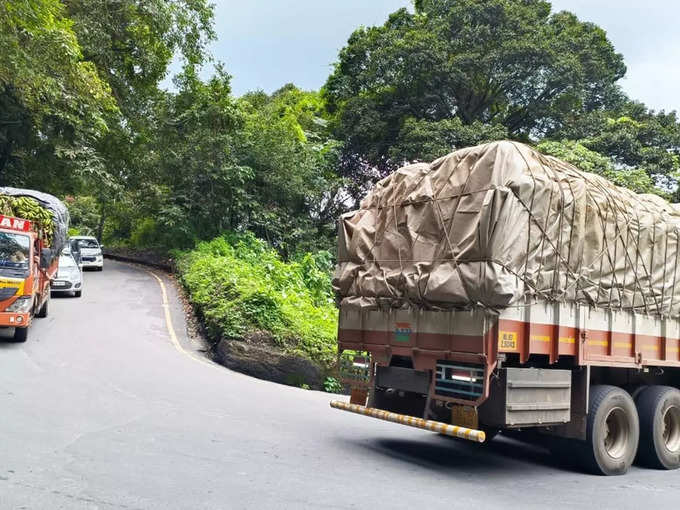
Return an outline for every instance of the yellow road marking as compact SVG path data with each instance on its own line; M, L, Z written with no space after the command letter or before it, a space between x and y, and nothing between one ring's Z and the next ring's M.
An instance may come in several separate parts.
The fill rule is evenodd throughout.
M187 356L195 361L218 370L223 371L223 368L216 364L183 348L178 339L173 325L170 310L169 302L165 285L162 279L152 271L146 270L145 271L156 279L161 289L162 301L162 305L164 309L164 315L167 329L171 342L177 351Z

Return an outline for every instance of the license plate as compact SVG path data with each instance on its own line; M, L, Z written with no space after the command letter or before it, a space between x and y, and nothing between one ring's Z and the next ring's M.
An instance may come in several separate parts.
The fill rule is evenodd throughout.
M62 287L66 286L66 282L57 281L53 281L55 282L52 282L52 286L55 287Z

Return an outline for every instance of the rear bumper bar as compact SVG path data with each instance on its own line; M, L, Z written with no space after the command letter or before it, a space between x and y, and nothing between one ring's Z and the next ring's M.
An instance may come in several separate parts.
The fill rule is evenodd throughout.
M431 431L458 438L465 439L481 443L485 441L486 436L484 431L466 428L435 421L395 413L387 411L339 401L331 401L330 406L334 408L383 420L395 423Z

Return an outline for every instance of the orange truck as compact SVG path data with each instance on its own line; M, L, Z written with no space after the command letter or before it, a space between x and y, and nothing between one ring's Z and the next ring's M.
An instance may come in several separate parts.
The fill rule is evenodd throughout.
M340 305L338 343L342 379L352 389L350 401L331 401L333 408L479 442L489 441L497 431L532 430L579 458L590 472L607 475L624 474L634 462L659 469L680 468L680 207L653 195L640 195L518 143L504 141L459 150L429 164L407 165L377 184L357 209L340 219L338 263L333 282Z
M7 215L0 215L0 327L14 328L14 340L18 342L26 342L33 317L47 317L50 294L50 282L56 275L58 268L59 251L63 245L68 222L68 214L64 206L56 198L42 193L11 188L0 188L0 194L31 198L51 213L55 221L55 231L49 240L39 222Z

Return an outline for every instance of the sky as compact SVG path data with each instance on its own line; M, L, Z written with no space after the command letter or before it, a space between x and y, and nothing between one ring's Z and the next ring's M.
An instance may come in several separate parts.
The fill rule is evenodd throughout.
M317 89L323 85L339 52L354 29L361 25L369 26L383 24L389 13L412 4L409 0L250 0L246 1L215 0L215 27L218 39L210 48L217 61L222 61L231 75L234 94L240 95L250 90L261 89L270 93L290 81L304 89ZM680 20L680 0L552 0L553 10L568 10L574 12L580 19L593 22L605 29L617 52L622 53L628 69L626 77L620 83L629 96L657 110L680 110L680 31L677 27Z

